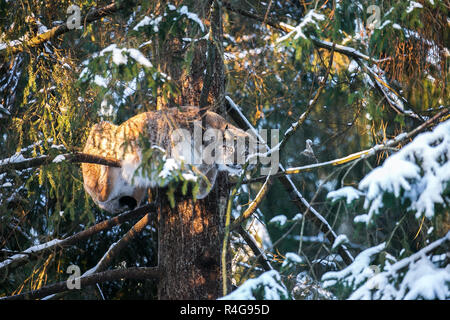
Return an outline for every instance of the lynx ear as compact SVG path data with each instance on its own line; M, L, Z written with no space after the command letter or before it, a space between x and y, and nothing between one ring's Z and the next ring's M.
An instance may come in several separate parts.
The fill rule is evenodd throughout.
M209 193L213 188L216 180L218 170L216 166L214 165L207 165L203 164L197 167L197 168L199 172L204 176L200 178L199 187L199 191L197 195L197 199L204 199Z

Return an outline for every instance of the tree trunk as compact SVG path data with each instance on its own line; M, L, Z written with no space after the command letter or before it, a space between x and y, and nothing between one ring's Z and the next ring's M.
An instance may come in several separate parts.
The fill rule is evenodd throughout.
M174 208L170 208L167 199L163 194L158 200L160 206L158 210L159 230L159 265L165 273L159 283L158 294L159 299L186 299L190 300L197 299L217 299L222 292L221 266L220 261L223 235L224 231L224 210L228 196L228 191L226 187L226 175L222 174L218 177L216 186L206 198L195 202L191 199L179 197Z
M159 265L164 274L158 285L158 299L215 299L222 295L221 254L224 231L224 219L229 192L226 174L219 174L214 187L207 198L195 202L191 199L180 196L176 197L175 207L171 208L166 196L162 193L155 199L158 205L159 237ZM191 43L194 47L189 48L183 47L182 41L175 37L161 41L155 50L155 55L158 61L159 69L169 75L177 84L180 94L173 99L166 100L158 99L158 108L188 105L199 106L201 96L206 94L207 108L218 112L222 111L225 84L224 79L223 52L220 48L222 41L222 23L220 10L209 12L213 1L205 0L188 3L184 0L183 5L187 4L190 11L196 13L203 22L206 28L210 27L214 41L199 40ZM192 55L193 59L190 67L183 66L184 58L188 50L193 50ZM211 50L215 50L214 59L208 54ZM204 82L209 84L207 90L204 89ZM175 5L179 6L176 0Z

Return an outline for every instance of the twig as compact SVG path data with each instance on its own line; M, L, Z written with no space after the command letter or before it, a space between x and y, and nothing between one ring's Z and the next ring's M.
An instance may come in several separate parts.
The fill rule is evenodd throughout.
M313 208L298 190L289 176L283 175L278 178L289 195L293 203L302 211L310 208L311 215L308 216L312 223L316 225L317 228L327 235L328 240L333 244L337 236L328 223L322 216L322 215ZM226 100L228 108L228 113L235 122L244 130L251 130L257 137L259 136L257 131L243 114L240 109L229 96L226 96ZM346 249L345 245L338 246L338 252L341 256L343 260L347 265L353 262L353 258L349 251ZM279 163L279 170L284 173L284 167ZM259 138L261 142L265 143L260 136ZM266 145L267 150L270 150L270 148Z
M316 104L325 86L333 62L334 50L332 50L329 63L324 77L313 99L309 103L306 110L300 117L298 121L292 124L290 128L286 131L283 140L275 148L279 150L286 144L289 139L304 122ZM241 216L239 217L233 222L232 229L236 228L239 225L244 221L250 217L259 205L264 197L267 193L270 185L272 181L272 172L270 172L255 198Z

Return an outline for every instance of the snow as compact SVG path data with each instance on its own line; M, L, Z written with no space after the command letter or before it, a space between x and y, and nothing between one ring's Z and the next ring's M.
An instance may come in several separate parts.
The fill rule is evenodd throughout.
M282 266L282 267L286 267L297 264L301 264L305 262L304 261L300 256L293 252L289 252L285 254L286 259L283 261Z
M343 234L341 234L337 236L332 246L332 250L334 250L343 244L348 243L349 241L347 236Z
M41 244L36 245L29 248L22 252L24 252L25 253L16 254L12 256L0 263L0 269L1 269L7 266L15 261L28 257L29 254L32 253L41 251L49 247L55 246L57 244L63 240L55 239L48 242Z
M406 13L410 13L416 8L423 8L423 5L419 3L414 1L410 1L409 3L409 7L406 9Z
M381 29L381 30L386 26L392 23L392 21L388 20L386 20L382 25L377 28L377 29Z
M55 163L59 163L66 160L66 159L64 155L60 155L56 156L52 162Z
M127 64L128 60L126 53L137 62L142 65L149 68L153 66L151 63L138 49L130 48L118 48L116 44L112 44L107 47L100 52L99 56L103 56L105 53L112 52L112 60L116 65Z
M127 50L131 58L132 57L137 62L145 67L149 68L153 66L152 65L150 61L138 50L136 49L131 48Z
M218 300L255 300L259 299L268 300L276 300L287 299L289 296L287 289L281 281L281 277L279 273L275 270L271 270L262 274L257 278L248 280L234 291Z
M348 71L351 75L352 74L358 71L360 68L358 64L355 60L352 60L349 65L348 67Z
M173 5L169 3L168 8L169 10L174 11L176 10L181 16L186 16L190 20L198 24L202 32L204 32L205 28L201 20L198 15L189 11L187 6L183 5L182 7L178 9ZM168 14L166 13L162 16L154 17L153 15L149 16L146 16L132 29L137 32L139 28L149 25L152 26L155 33L159 31L159 25L164 17Z
M383 206L383 196L386 192L393 193L395 197L400 197L403 190L403 199L408 199L412 202L408 209L415 211L417 219L424 213L427 218L431 219L434 215L434 208L435 204L444 202L442 195L450 178L450 161L444 159L450 159L450 120L447 120L436 127L433 131L420 134L413 141L391 156L380 166L371 171L359 184L359 189L366 192L365 209L369 208L369 217L378 212Z
M372 261L374 256L379 253L385 249L385 242L377 246L367 249L363 251L355 258L354 262L344 269L339 271L332 271L325 273L322 277L323 284L325 288L335 285L338 281L342 281L346 285L350 287L357 287L373 275L374 272L372 268L369 267Z
M165 162L162 170L159 174L158 176L161 178L165 179L171 175L172 171L179 169L179 165L176 161L176 160L172 158L168 158Z
M330 200L335 201L342 198L345 198L347 204L351 204L354 200L359 199L362 194L363 196L363 193L354 188L350 186L347 186L328 193L327 198L332 199Z
M189 172L190 173L183 173L182 175L184 179L184 180L196 182L198 178L193 174Z
M0 160L0 165L4 165L10 163L14 163L21 162L27 160L21 153L17 153L15 154L9 158L3 159L4 160Z
M177 11L181 14L184 15L189 19L197 23L201 29L202 32L206 31L205 30L205 28L202 22L199 18L197 14L193 13L188 11L188 7L184 5Z
M285 225L287 221L287 217L284 215L276 215L278 216L274 216L269 222L269 223L278 224L279 226L283 226Z
M95 84L98 84L96 85L101 86L107 88L108 86L109 81L105 78L99 75L95 75L94 80Z
M367 214L361 214L363 215L359 215L355 217L353 221L356 223L363 223L368 224L370 221L370 216Z
M134 31L138 31L138 29L145 26L150 25L153 27L153 31L156 32L160 31L159 30L159 23L161 22L162 18L161 16L156 18L155 19L152 15L151 17L145 16L133 29Z
M278 39L277 40L278 43L286 40L292 36L295 32L294 40L296 40L300 37L307 39L306 35L303 32L303 28L310 24L315 25L317 29L318 28L320 28L316 21L321 21L325 20L325 16L322 14L316 13L315 10L310 10L304 17L300 24L295 27L294 30L291 31L282 37Z
M375 299L392 300L431 299L435 299L446 300L450 299L450 288L448 284L450 281L450 264L444 268L440 268L433 264L433 256L429 257L426 255L434 250L445 243L450 241L450 231L446 236L436 241L412 255L391 265L387 264L382 272L377 273L350 295L349 299Z

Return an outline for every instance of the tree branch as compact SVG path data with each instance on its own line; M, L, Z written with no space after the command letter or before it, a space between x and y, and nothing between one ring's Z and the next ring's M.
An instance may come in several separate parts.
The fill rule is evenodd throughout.
M450 113L450 108L445 108L408 133L402 133L384 143L376 145L369 149L364 150L339 158L319 163L315 163L303 166L287 168L282 172L277 173L271 176L274 177L279 177L286 175L296 174L309 171L315 169L330 166L338 166L356 160L370 157L383 150L389 150L406 140L411 138L428 127L439 121ZM265 181L266 175L242 181L242 184L246 184Z
M262 266L265 271L269 271L274 269L273 268L270 263L265 254L264 251L259 248L255 240L242 226L242 225L237 226L237 231L248 245L250 247L258 261Z
M110 270L79 277L81 288L109 281L114 281L122 279L135 279L139 280L150 279L160 279L162 275L162 271L157 267L133 267L131 268ZM17 295L0 298L0 300L18 300L39 299L56 293L69 291L66 280L46 286L39 289ZM76 278L71 280L77 280Z
M306 216L313 224L315 224L317 228L325 234L331 243L334 243L337 236L325 218L311 206L298 190L289 176L284 175L278 178L288 193L292 201L301 211L308 210L313 214ZM228 113L232 119L236 122L238 126L245 130L251 129L255 135L257 135L257 131L242 113L237 105L232 100L229 96L226 96L226 100L228 108ZM354 259L344 244L338 247L338 252L342 257L344 262L348 265L352 263ZM283 172L285 171L283 166L279 163L279 169ZM267 150L271 149L266 145Z
M298 121L291 125L291 127L285 132L283 140L278 144L275 148L280 150L286 144L289 139L304 122L315 106L324 88L331 69L333 63L334 53L334 46L333 48L330 57L329 63L325 74L316 93L313 98L309 103L307 107L305 112L301 115ZM272 181L272 176L273 175L269 174L254 200L250 203L249 207L245 210L243 214L234 221L231 227L234 229L244 221L250 217L259 205L264 197L267 193L270 185Z
M15 160L14 156L4 160L0 160L0 173L9 170L22 170L30 168L37 167L50 164L54 161L56 157L60 157L61 160L73 163L90 163L114 167L121 167L121 161L114 158L110 158L94 155L83 153L74 153L72 154L65 154L54 156L50 156L46 155L34 158L28 159L23 159Z
M107 269L114 257L117 256L120 251L139 233L147 226L150 221L150 214L148 213L136 223L119 241L113 244L98 263L93 269L89 270L89 273L96 273L101 272Z
M17 45L7 47L0 51L0 57L5 54L9 54L13 55L23 51L27 48L37 47L38 46L69 31L74 30L68 28L66 23L55 27L24 42ZM101 8L96 9L91 11L80 19L85 23L90 23L112 14L116 12L122 8L115 2L112 3ZM17 40L13 42L19 42Z
M125 212L112 218L101 222L87 229L62 240L53 240L43 244L26 249L23 253L16 254L0 263L0 269L17 267L26 263L33 259L35 259L41 254L54 250L62 249L65 247L70 246L93 235L102 231L110 229L114 226L119 225L126 221L130 220L134 218L141 217L145 214L151 211L155 211L156 207L153 202L130 211Z

